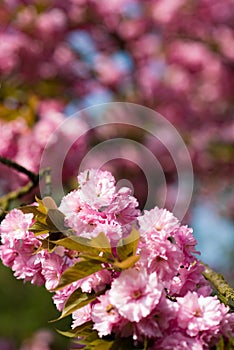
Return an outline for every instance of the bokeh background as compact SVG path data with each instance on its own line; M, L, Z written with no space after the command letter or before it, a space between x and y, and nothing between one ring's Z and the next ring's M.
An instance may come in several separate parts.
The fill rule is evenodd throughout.
M82 0L0 0L0 155L12 159L33 171L38 172L42 152L51 133L69 116L78 111L96 104L111 102L129 102L148 107L162 114L180 133L189 151L194 171L194 191L192 200L184 221L193 227L202 259L224 275L233 286L234 238L234 28L234 4L233 0ZM0 348L10 350L65 349L69 347L68 341L53 332L53 325L47 322L57 316L50 294L43 289L17 281L8 269L0 266ZM117 136L130 138L145 145L157 158L163 169L168 189L166 208L172 209L177 181L176 168L165 148L149 136L134 128L117 129L109 127L92 130L80 137L72 146L64 164L63 179L67 190L73 187L75 175L81 161L89 149L104 141ZM144 173L131 159L132 150L125 148L125 159L114 160L107 165L118 179L125 178L133 184L135 195L143 208L147 193ZM88 126L77 117L72 128L65 128L58 133L50 150L51 162L58 162L60 151L76 133L82 133ZM26 177L0 165L0 196L25 184ZM117 120L125 117L116 115ZM45 328L54 333L46 333Z

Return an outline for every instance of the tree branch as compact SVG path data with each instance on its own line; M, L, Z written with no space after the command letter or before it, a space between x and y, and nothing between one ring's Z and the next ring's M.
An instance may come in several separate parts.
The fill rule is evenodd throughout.
M19 172L24 174L28 176L28 177L34 184L39 182L39 174L37 174L29 170L17 163L8 158L7 158L0 156L0 163L1 163L5 165L18 171Z
M9 192L9 193L1 197L0 198L0 216L1 218L4 214L4 210L5 212L9 207L10 203L14 200L18 199L25 195L29 193L35 188L36 188L39 183L40 180L45 176L46 176L46 191L50 191L50 168L46 168L42 170L37 174L29 170L17 163L7 158L0 156L0 163L1 163L9 167L14 169L23 174L27 175L30 181L28 183L17 190Z
M222 274L218 273L213 270L207 265L203 263L202 263L205 267L205 271L203 272L203 276L210 282L214 289L214 291L222 302L227 305L233 310L234 310L234 289L230 287L228 283L225 280Z

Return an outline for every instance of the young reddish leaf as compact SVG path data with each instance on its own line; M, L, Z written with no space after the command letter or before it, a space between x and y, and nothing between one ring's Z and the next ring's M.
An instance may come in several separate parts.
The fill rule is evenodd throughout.
M68 230L68 227L64 225L64 222L65 216L62 212L57 209L49 209L47 215L46 222L49 228L49 231L52 232L63 232Z
M46 208L51 209L57 209L57 206L55 202L52 197L48 196L47 196L43 198L42 201L43 204Z

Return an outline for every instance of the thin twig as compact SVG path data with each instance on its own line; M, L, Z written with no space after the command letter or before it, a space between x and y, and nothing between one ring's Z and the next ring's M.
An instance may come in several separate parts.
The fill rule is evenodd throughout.
M11 159L0 156L0 163L4 164L5 165L18 171L19 172L24 174L27 175L30 180L31 180L33 184L38 183L39 179L39 174L37 174L27 169L21 165L11 160Z
M0 156L0 163L1 163L9 167L14 169L23 174L27 175L30 181L25 185L21 187L17 190L9 192L9 193L1 197L0 198L0 207L1 211L0 216L1 218L4 214L4 213L9 207L12 201L20 198L25 195L29 193L35 188L36 188L39 183L40 180L45 176L46 176L46 183L48 187L48 191L50 188L48 182L49 184L50 172L50 168L46 168L42 170L37 174L27 169L21 165L7 158Z

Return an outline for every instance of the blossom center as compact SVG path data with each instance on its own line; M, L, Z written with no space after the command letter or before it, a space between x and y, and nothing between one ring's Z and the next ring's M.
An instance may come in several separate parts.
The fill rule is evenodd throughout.
M134 299L138 299L142 296L142 292L139 290L135 291L132 293L133 300Z
M106 307L106 312L109 313L113 313L113 310L114 308L112 304L108 304Z
M156 228L157 231L161 231L162 229L162 225L160 224L156 224L155 228Z
M200 308L199 308L195 309L195 311L193 313L194 316L197 317L201 317L202 316L202 312L201 312Z

